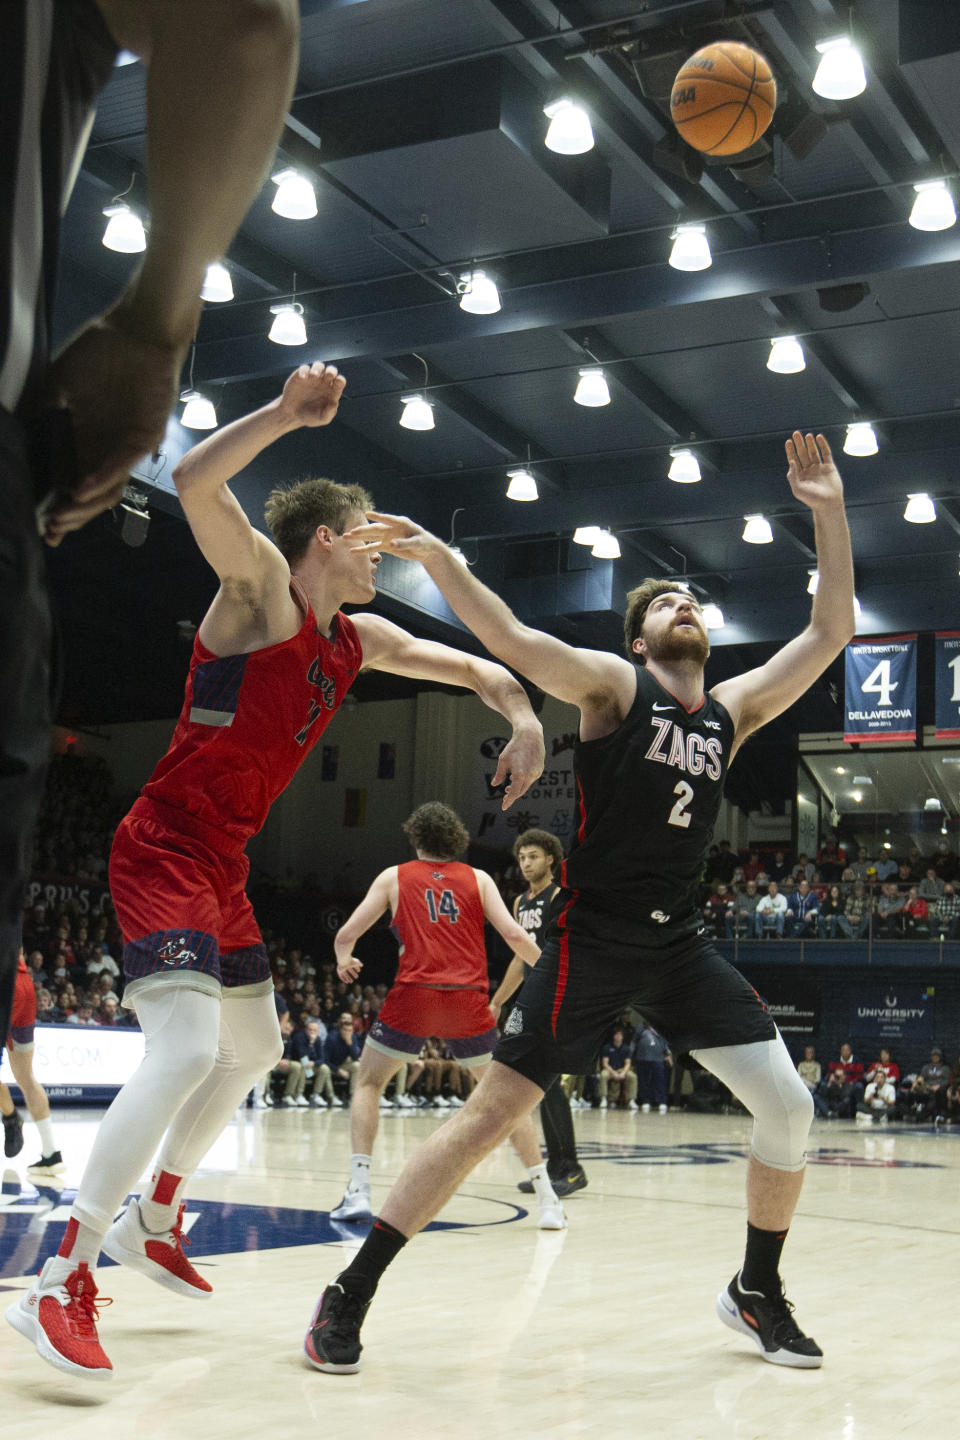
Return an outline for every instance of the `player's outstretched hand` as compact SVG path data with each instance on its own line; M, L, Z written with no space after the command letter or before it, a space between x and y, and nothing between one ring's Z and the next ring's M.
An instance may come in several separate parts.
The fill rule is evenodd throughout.
M785 444L788 467L787 478L794 496L813 510L842 504L843 490L841 478L835 466L829 444L823 435L809 433L804 437L800 431L795 431Z
M280 400L280 412L292 423L299 426L316 427L329 425L336 415L340 400L346 384L346 378L340 374L335 366L316 362L299 366L286 381Z
M431 550L441 544L432 534L408 518L369 510L367 514L367 523L356 527L345 533L355 542L352 548L356 551L374 551L393 554L408 560L424 561Z
M545 761L545 750L541 726L536 724L517 731L500 754L496 772L491 783L494 788L500 786L510 777L502 803L502 811L506 810L529 789L542 774Z
M337 960L337 972L340 980L350 983L358 978L363 967L363 963L356 957L351 955L344 960Z
M118 503L132 467L160 444L175 399L186 346L161 346L149 342L132 328L121 310L117 310L91 321L61 352L50 368L49 403L71 411L77 466L75 476L63 476L63 484L46 517L45 538L50 545L58 545L67 533L80 528L96 515Z

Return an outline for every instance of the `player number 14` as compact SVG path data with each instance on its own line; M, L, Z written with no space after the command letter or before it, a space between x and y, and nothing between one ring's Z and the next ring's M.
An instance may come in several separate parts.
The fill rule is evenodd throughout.
M428 887L425 891L425 898L431 922L437 923L440 917L445 917L452 923L456 923L460 914L451 889L445 889L440 893L439 898L434 890Z

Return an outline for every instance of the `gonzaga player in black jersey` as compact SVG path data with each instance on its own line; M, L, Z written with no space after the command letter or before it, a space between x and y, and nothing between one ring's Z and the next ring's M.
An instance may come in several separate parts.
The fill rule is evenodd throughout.
M518 836L513 847L513 854L528 888L514 900L513 915L541 950L549 927L562 905L562 890L554 878L562 866L563 850L558 837L543 829L528 829ZM589 1182L578 1158L569 1099L558 1079L545 1094L540 1106L540 1117L547 1149L547 1172L557 1195L562 1197L586 1186ZM514 956L500 985L489 1002L495 1016L523 982L525 966L519 956ZM526 1194L535 1190L532 1181L522 1181L517 1187ZM515 1023L512 1010L505 1027L508 1034Z
M775 1027L755 992L699 932L695 888L717 814L727 767L746 737L794 703L854 634L852 558L841 484L826 438L795 432L786 443L789 489L812 511L820 582L807 627L765 664L703 692L709 641L697 602L676 581L648 580L629 595L625 629L628 661L608 653L578 649L525 626L436 539L407 519L374 514L355 534L358 543L420 561L459 617L497 657L581 713L575 764L580 805L576 837L562 875L566 895L556 926L517 1000L518 1021L502 1039L488 1071L463 1110L416 1151L395 1184L373 1232L329 1294L323 1344L357 1364L360 1323L381 1274L406 1241L438 1211L481 1157L499 1143L562 1071L581 1071L592 1062L604 1032L631 1002L669 1041L674 1053L689 1051L736 1094L755 1119L747 1183L748 1233L744 1265L716 1301L721 1320L756 1341L763 1359L782 1365L817 1368L823 1353L797 1326L779 1276L780 1252L800 1193L812 1104Z

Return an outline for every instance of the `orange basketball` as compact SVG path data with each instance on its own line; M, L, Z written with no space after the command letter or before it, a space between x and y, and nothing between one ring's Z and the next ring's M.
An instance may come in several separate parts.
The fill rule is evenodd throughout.
M776 84L768 62L758 51L738 42L724 41L706 46L694 53L684 64L676 76L671 94L671 115L680 135L695 149L711 155L735 155L747 149L762 136L769 125L776 105Z

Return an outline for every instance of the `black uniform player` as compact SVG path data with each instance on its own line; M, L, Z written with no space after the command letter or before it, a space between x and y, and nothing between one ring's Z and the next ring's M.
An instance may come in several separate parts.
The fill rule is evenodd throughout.
M528 888L514 902L513 913L519 924L542 950L545 935L560 909L561 888L554 877L562 862L563 852L559 839L547 830L531 829L519 834L512 851ZM540 1115L547 1151L547 1171L557 1196L565 1196L588 1185L587 1177L578 1159L569 1100L558 1079L545 1094L540 1105ZM490 1003L495 1016L523 982L524 963L515 955ZM534 1193L533 1181L519 1182L518 1188L525 1193ZM507 1029L513 1023L508 1016Z
M789 488L813 513L820 583L807 627L763 665L703 692L709 644L699 605L681 583L649 580L629 594L624 628L629 662L606 652L576 649L521 624L502 602L459 565L447 547L407 519L377 515L356 534L359 543L421 562L458 615L491 652L551 694L581 710L575 764L579 801L576 837L563 873L564 903L541 956L525 982L511 1025L468 1105L417 1150L400 1176L362 1250L325 1295L312 1343L357 1365L360 1323L380 1276L405 1242L437 1212L480 1158L510 1131L519 1112L540 1100L559 1071L576 1071L595 1055L601 1036L625 1006L632 1003L669 1041L674 1054L687 1049L737 1096L755 1118L747 1181L747 1244L743 1267L716 1300L723 1323L754 1340L766 1361L810 1369L822 1364L822 1351L798 1328L778 1274L780 1254L800 1191L813 1104L775 1027L755 992L699 932L696 884L718 812L725 770L746 737L794 703L854 634L852 559L841 484L825 437L795 433L786 443Z

